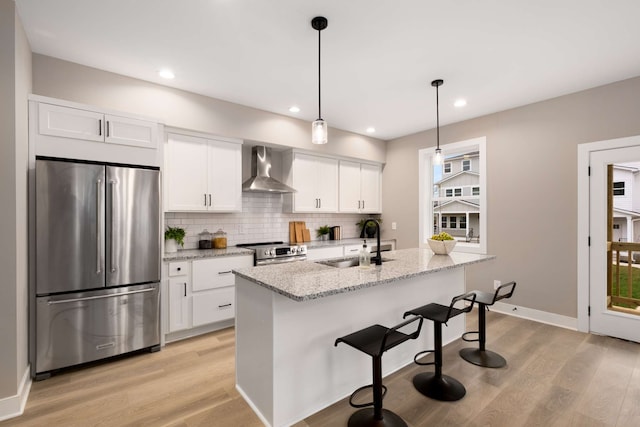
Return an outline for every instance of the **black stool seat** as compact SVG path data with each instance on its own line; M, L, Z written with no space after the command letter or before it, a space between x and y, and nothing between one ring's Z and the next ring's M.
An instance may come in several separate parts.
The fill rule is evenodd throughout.
M382 381L381 357L384 352L410 339L415 339L419 336L423 320L421 317L414 317L391 328L378 325L374 325L342 337L335 341L335 346L342 342L355 348L372 357L373 375L373 384L361 387L352 393L349 400L351 406L357 408L363 408L351 415L348 422L348 427L376 427L380 426L399 427L408 427L405 421L398 415L382 407L382 402L387 390ZM358 404L353 403L354 397L361 391L371 386L373 393L373 402ZM418 322L416 330L411 333L404 333L399 330L416 321ZM371 406L374 408L364 408Z
M473 364L484 367L493 368L500 368L506 366L507 362L502 356L485 348L486 336L486 310L496 302L500 300L510 298L513 294L516 286L516 282L509 282L498 287L494 293L490 293L481 291L473 291L476 295L476 301L479 305L479 312L478 316L479 330L467 332L461 336L463 340L469 342L479 342L479 348L465 348L460 350L459 354L465 360ZM472 339L467 337L472 334L478 334L478 338Z
M414 358L414 362L419 365L435 365L435 372L426 372L418 374L413 378L414 387L422 394L434 399L444 401L455 401L461 399L466 394L466 390L462 384L452 377L442 374L442 324L446 324L452 317L471 311L476 297L474 293L466 293L453 298L449 306L433 303L422 306L405 312L403 316L414 315L433 321L434 325L434 350L429 350L418 353ZM434 352L434 362L426 363L419 362L418 358L423 355ZM466 300L472 303L457 309L456 305L464 304Z

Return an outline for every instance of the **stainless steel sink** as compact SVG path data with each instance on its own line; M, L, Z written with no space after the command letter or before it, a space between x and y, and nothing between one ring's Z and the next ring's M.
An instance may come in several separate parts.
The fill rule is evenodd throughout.
M342 259L336 259L324 261L318 261L317 263L328 266L338 268L347 268L354 267L359 265L359 258L344 258ZM390 259L382 258L382 262L393 261ZM372 265L376 264L372 260Z

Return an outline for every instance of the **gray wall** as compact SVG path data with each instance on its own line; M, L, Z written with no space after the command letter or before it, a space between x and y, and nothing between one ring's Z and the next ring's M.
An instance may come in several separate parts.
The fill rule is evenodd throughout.
M0 269L2 273L0 285L0 312L2 316L0 324L0 393L0 399L14 397L18 392L21 381L26 371L28 362L27 351L27 300L27 149L28 145L27 132L27 95L31 89L31 52L12 0L0 0L0 201L0 234L3 238L3 243L0 247Z
M640 77L585 91L443 127L440 133L440 143L444 144L482 136L487 137L487 217L488 221L487 252L497 255L497 260L468 268L467 281L469 289L492 290L493 279L518 281L518 289L510 303L577 318L577 144L640 134ZM418 149L435 145L435 131L431 130L389 141L387 147L387 162L383 176L383 215L386 226L394 220L398 224L396 232L385 226L385 238L396 238L399 248L416 247L418 242Z
M323 146L311 145L311 122L300 120L151 83L41 55L33 54L33 85L35 94L57 98L154 117L167 125L225 136L354 157L380 162L384 162L386 145L384 141L331 128L329 130L329 143Z

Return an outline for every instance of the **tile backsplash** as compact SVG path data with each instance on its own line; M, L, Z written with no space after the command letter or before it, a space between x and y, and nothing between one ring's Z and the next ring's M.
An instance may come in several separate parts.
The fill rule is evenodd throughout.
M289 221L305 221L307 227L310 231L312 240L317 239L315 230L321 225L341 226L342 238L348 238L359 237L359 229L355 223L368 215L324 213L312 214L288 213L283 211L283 195L266 193L243 193L243 209L241 213L165 213L165 226L180 226L186 230L184 249L198 248L198 234L205 229L212 233L221 228L227 233L228 245L232 246L241 243L248 243L268 241L280 241L289 242Z

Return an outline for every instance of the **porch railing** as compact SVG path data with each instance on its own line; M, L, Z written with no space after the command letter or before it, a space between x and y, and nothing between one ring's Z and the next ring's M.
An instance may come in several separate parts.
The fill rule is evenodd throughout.
M640 315L640 276L640 243L618 242L609 242L608 249L609 267L607 285L608 305L610 309L629 313L637 315Z

